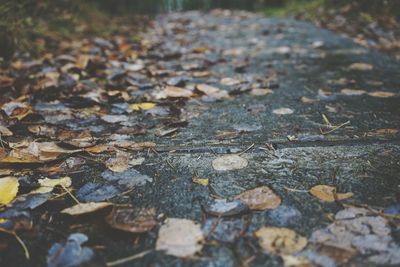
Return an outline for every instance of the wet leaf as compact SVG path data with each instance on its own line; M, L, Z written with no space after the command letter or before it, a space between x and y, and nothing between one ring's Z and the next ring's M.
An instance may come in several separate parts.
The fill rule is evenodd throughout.
M371 70L373 69L373 66L371 64L363 63L354 63L349 66L349 69L354 70L358 70L362 71Z
M118 123L128 121L128 116L124 115L105 115L101 117L101 119L109 123Z
M172 218L168 218L165 222L165 224L161 226L156 243L156 250L165 251L166 254L171 255L178 257L187 257L194 256L198 252L202 251L204 237L199 224L198 224L193 221L185 219Z
M73 206L69 208L67 208L61 211L61 213L62 213L74 216L91 213L101 210L112 205L112 203L108 202L91 202L87 203L80 203Z
M349 192L345 193L336 193L336 188L332 186L324 185L319 185L312 187L309 192L314 196L321 200L328 202L333 202L339 200L343 200L349 198L353 196L353 193Z
M269 227L263 227L255 232L255 236L259 239L259 243L265 252L275 254L292 254L300 251L304 249L307 244L307 239L299 234L292 230L287 228Z
M135 233L142 233L150 231L155 227L158 223L155 218L155 208L147 209L142 209L140 210L132 208L116 208L106 217L106 221L112 228L128 232Z
M156 105L155 103L147 102L144 102L140 103L136 103L129 106L129 109L136 111L147 110L151 109L155 107L156 107Z
M0 178L0 205L6 205L13 201L17 194L18 193L19 183L17 178L9 176L9 177Z
M66 267L79 266L84 263L89 262L93 258L94 254L93 250L87 247L80 246L87 241L88 241L88 237L86 235L79 233L74 233L69 236L65 244L55 243L50 249L48 253L47 260L47 267Z
M373 92L369 92L368 95L372 97L383 98L387 98L396 96L396 94L391 92L383 91L377 91Z
M47 178L41 179L38 181L40 185L40 188L37 189L30 192L32 194L39 194L48 193L52 191L53 191L54 187L59 185L66 188L71 186L72 182L70 177L62 177L64 178L55 179L51 179Z
M276 194L268 187L266 186L261 186L263 187L259 187L249 190L248 190L240 194L234 198L239 199L247 205L248 205L250 209L255 210L275 209L276 208L281 204L281 197Z
M216 158L212 163L213 168L218 171L226 171L242 169L248 166L248 161L238 155L233 154L231 155L226 155Z
M294 111L292 109L288 108L278 108L280 109L275 109L272 111L274 114L281 115L288 115L293 113Z
M248 210L248 206L242 201L238 199L231 201L229 201L225 199L215 199L211 201L210 201L205 207L206 212L212 215L217 216L233 216L244 212Z

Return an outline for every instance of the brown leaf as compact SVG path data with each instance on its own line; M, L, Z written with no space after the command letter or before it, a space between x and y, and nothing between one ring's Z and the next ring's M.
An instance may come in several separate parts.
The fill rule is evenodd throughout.
M106 221L112 228L128 232L135 233L142 233L150 231L159 223L155 219L155 208L148 209L144 209L140 210L132 208L116 208L106 217Z
M268 187L267 186L264 186L256 188L244 192L240 194L234 198L239 199L249 206L250 209L255 210L275 209L276 208L281 204L281 198L276 194Z
M333 202L339 200L343 200L349 198L353 196L353 192L341 193L336 193L336 188L332 186L324 185L318 185L313 187L312 187L309 192L314 196L321 200L328 202Z

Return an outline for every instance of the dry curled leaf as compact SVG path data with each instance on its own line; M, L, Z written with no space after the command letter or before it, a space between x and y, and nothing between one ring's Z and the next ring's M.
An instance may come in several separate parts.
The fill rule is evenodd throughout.
M96 202L98 203L92 202L88 202L90 203L80 203L73 206L65 209L60 212L62 213L74 216L91 213L99 210L103 209L112 205L112 203L106 202Z
M0 205L6 205L10 203L16 196L18 192L19 183L17 178L15 177L10 176L8 177L0 178Z
M336 193L336 188L332 186L324 185L318 185L313 187L312 187L309 192L314 196L321 200L328 202L333 202L339 200L343 200L349 198L353 196L353 192L341 193Z
M230 155L226 155L216 158L212 163L213 168L218 171L227 171L241 169L245 168L248 165L248 161L238 155L234 154Z
M196 253L201 251L203 244L204 237L199 224L187 219L169 218L161 227L158 234L158 238L156 244L156 250L165 251L166 254L171 255L178 257L188 257L192 256Z
M236 199L239 199L247 205L250 209L255 210L275 209L276 208L281 204L281 198L268 187L267 186L264 186L260 187L245 191L240 194L236 196Z
M290 254L298 252L304 249L307 244L307 239L294 231L290 229L285 228L273 227L263 227L255 232L256 237L259 239L259 243L263 250L268 253L279 254Z

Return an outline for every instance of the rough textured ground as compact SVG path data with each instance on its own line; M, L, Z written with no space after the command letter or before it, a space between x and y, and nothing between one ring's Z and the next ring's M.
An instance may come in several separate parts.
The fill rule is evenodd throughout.
M107 159L107 155L101 155L94 165L92 161L67 174L72 178L74 193L81 202L108 200L120 204L132 204L138 208L155 208L160 226L165 218L187 218L200 223L208 238L202 251L192 258L182 259L157 251L120 266L283 266L287 255L263 252L253 232L263 226L289 227L309 240L309 246L291 257L303 257L311 264L325 266L375 266L381 264L399 265L400 260L391 254L400 253L399 242L398 204L400 160L400 104L400 64L386 55L360 47L351 41L307 23L284 19L262 17L251 13L214 11L206 14L194 12L172 14L158 17L153 28L144 37L149 48L142 57L145 68L130 76L139 89L127 91L136 100L156 102L162 108L151 114L144 112L127 113L124 106L108 100L101 102L102 110L89 116L80 111L72 97L60 101L75 112L75 118L66 120L51 117L57 107L43 104L52 101L45 95L34 100L31 104L44 121L78 131L88 130L100 140L114 141L123 138L136 142L150 141L156 143L156 148L138 152L127 151L134 157L144 157L145 161L135 169L150 177L151 182L139 183L109 199L82 193L81 188L91 182L101 185L107 184L101 159ZM104 214L73 219L59 214L60 209L75 204L67 195L48 202L30 212L35 230L19 234L30 250L32 261L25 261L17 243L0 250L0 266L45 266L47 251L54 242L63 242L70 232L83 232L90 238L87 245L96 251L96 257L91 266L102 266L108 262L154 248L159 226L144 234L129 234L112 229L102 222ZM382 227L390 231L384 238L375 233L353 230L366 243L391 243L385 248L377 249L353 244L351 252L338 241L337 246L316 241L312 234L339 220L334 214L350 206L369 207L370 213L356 216L383 219ZM282 198L281 206L274 210L250 211L230 217L218 218L207 213L203 206L214 198L230 199L243 191L266 185ZM172 77L186 77L179 87L193 89L196 84L205 83L230 92L230 100L201 96L164 102L154 97ZM331 203L322 201L307 192L314 185L334 185L338 192L351 192L355 195L348 199ZM213 160L222 155L238 153L249 162L248 167L231 171L217 171L212 166ZM146 129L143 135L109 136L124 127ZM106 113L129 116L121 123L107 123L99 118ZM154 135L161 124L164 129L179 128L171 135L160 136ZM194 176L209 179L209 186L204 186L191 182ZM256 96L253 89L272 89L271 94ZM290 108L294 113L279 115L272 111L281 108ZM108 85L107 90L120 90L122 82ZM388 207L395 207L388 216L380 212ZM342 89L364 90L352 95ZM236 84L229 85L224 78L237 79ZM198 75L197 71L209 71L210 75ZM371 235L391 241L376 241ZM363 63L362 67L349 67L355 63ZM375 260L374 255L383 256L383 260Z

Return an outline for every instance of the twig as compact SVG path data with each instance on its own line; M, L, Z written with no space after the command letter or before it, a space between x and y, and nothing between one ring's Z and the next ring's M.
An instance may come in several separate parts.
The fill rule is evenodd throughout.
M242 151L243 152L238 153L238 155L241 155L245 153L251 149L255 146L254 142L253 144L249 146L249 147Z
M79 200L63 185L60 186L71 196L71 197L77 204L81 204Z
M154 250L150 249L150 250L146 250L142 252L136 254L128 257L119 259L111 262L107 262L106 265L107 267L111 267L123 264L136 259L143 257Z
M0 228L0 232L6 233L11 235L15 237L15 238L21 246L24 252L25 257L29 260L30 259L30 255L29 251L27 247L23 241L15 232Z
M283 186L284 189L290 192L296 192L303 193L307 193L310 191L306 190L301 190L297 189L289 188L285 186Z
M320 131L322 135L326 135L335 131L340 128L342 128L342 127L347 125L350 124L350 121L346 121L346 122L334 127L330 130L326 132L324 132L321 128Z

